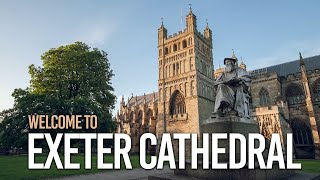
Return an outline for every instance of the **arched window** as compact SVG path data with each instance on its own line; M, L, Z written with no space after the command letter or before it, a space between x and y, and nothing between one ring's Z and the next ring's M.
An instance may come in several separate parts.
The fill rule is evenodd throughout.
M262 88L259 93L260 102L260 106L265 107L265 106L269 106L270 104L270 100L268 91L264 88Z
M180 91L176 90L172 95L170 101L170 115L179 114L184 114L186 112L186 108L185 101L183 95Z
M179 74L179 63L176 63L176 74Z
M176 67L175 69L175 64L173 64L173 75L175 75Z
M315 151L312 134L311 129L309 124L306 120L302 120L298 119L295 118L290 121L291 123L292 133L293 131L294 146L295 150L296 158L301 159L314 159L315 157Z
M313 89L311 90L313 90L314 100L316 101L320 101L320 78L316 80L313 85Z
M293 133L293 137L294 139L295 145L300 145L313 144L313 141L310 128L306 125L306 123L298 119L295 119L291 121L291 125Z
M182 45L183 48L186 48L187 46L187 41L185 40L183 40Z
M287 100L289 105L299 104L300 103L304 103L305 101L305 96L303 90L299 85L295 84L290 84L287 89L286 92L286 98Z
M147 111L145 120L144 124L148 126L151 119L153 115L153 113L151 109L149 108Z
M138 115L137 113L136 123L141 124L142 122L142 110L139 110Z
M164 54L167 55L169 51L167 46L166 48L165 46L165 49Z
M132 110L129 116L129 123L132 128L133 123L133 119L134 113Z
M177 51L177 45L175 43L173 46L173 52Z

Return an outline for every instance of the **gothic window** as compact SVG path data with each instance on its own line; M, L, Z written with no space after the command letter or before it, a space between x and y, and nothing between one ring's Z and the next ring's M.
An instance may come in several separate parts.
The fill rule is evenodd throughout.
M177 51L177 45L175 43L173 46L173 52Z
M299 104L300 103L304 103L305 101L305 96L302 88L296 84L290 84L287 89L286 92L286 98L288 102L289 105Z
M145 125L147 125L148 127L151 118L153 115L153 113L151 109L149 108L147 111L145 121Z
M173 64L173 75L175 75L176 67L175 69L175 64Z
M166 48L165 46L165 49L164 54L167 55L169 51L167 46Z
M136 120L136 123L141 124L142 122L142 111L141 109L138 113Z
M168 67L166 65L165 70L165 78L169 77L168 76L167 74L168 70Z
M132 110L129 116L129 123L131 127L133 123L133 119L134 113Z
M306 123L300 120L296 119L293 119L291 125L293 131L293 135L294 141L296 145L304 145L313 144L313 141L310 128L306 125Z
M186 48L187 46L187 41L185 40L183 40L182 45L183 48Z
M316 101L320 101L320 78L318 79L314 82L313 89L314 100Z
M176 90L172 95L170 101L170 106L169 110L170 115L178 114L182 114L186 113L186 109L184 97L182 93L180 91Z
M260 106L265 107L265 106L269 106L270 104L270 100L268 91L264 88L262 88L259 93L260 102Z
M176 74L179 74L180 69L179 68L179 63L176 63Z

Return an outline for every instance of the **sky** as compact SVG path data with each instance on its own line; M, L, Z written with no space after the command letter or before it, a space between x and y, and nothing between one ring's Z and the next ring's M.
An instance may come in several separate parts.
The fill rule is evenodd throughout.
M162 17L169 35L179 31L185 27L185 17L188 12L190 3L194 14L197 16L197 27L199 31L203 32L207 20L213 34L213 59L215 68L223 65L223 58L231 56L233 48L237 57L241 57L249 70L265 67L298 59L300 50L304 57L320 55L320 1L314 0L305 1L291 0L270 0L266 1L258 0L245 0L241 1L231 0L208 1L202 0L164 0L160 1L150 0L119 0L115 1L93 0L70 0L66 1L32 0L25 1L11 0L0 0L0 111L11 108L14 102L11 94L15 88L25 88L29 86L30 76L28 72L28 66L32 64L39 66L43 65L40 56L49 49L79 41L86 43L92 47L96 47L107 52L111 67L115 75L112 80L112 85L115 89L114 93L119 99L123 94L126 100L131 94L138 95L157 91L158 65L157 52L157 30L160 26Z

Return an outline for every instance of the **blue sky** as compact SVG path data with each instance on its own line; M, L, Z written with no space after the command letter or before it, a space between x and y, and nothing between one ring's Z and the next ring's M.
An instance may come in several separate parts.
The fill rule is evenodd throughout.
M157 91L157 30L160 25L162 16L169 35L182 29L185 25L185 17L191 4L194 13L197 17L198 29L201 33L205 26L206 18L213 32L214 54L214 64L216 68L222 63L223 58L231 55L233 48L238 57L242 57L249 70L285 62L297 59L299 50L306 57L320 54L320 1L313 0L305 1L281 0L283 1L272 0L264 1L260 0L234 1L229 0L211 1L190 1L184 0L178 1L130 0L106 1L71 0L65 1L37 1L33 0L25 1L18 1L0 0L0 110L12 107L13 101L11 94L15 88L24 88L28 86L30 78L27 67L31 64L41 65L40 56L49 49L78 41L83 41L92 47L96 47L107 52L115 76L112 80L116 96L125 95L125 99L132 94L142 94Z

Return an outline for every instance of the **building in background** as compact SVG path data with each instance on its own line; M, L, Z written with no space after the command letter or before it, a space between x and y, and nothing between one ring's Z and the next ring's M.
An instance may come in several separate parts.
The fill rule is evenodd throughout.
M133 151L138 153L139 138L142 134L148 132L156 134L159 140L163 132L174 133L199 133L200 122L210 117L213 111L215 96L213 82L225 69L220 67L213 72L212 39L212 33L207 23L203 33L198 32L196 18L191 9L186 17L186 28L182 31L169 36L163 23L158 30L158 68L159 72L158 87L158 92L129 98L126 103L122 97L119 110L116 117L118 125L117 132L129 134L132 139ZM250 71L252 77L251 94L251 115L259 123L261 132L267 139L271 138L272 133L279 133L284 146L286 145L286 134L293 131L294 147L296 158L315 158L316 152L315 145L319 145L320 113L320 55L303 59L300 53L300 59L286 63ZM236 63L240 68L247 69L246 65L241 60L240 64ZM155 151L148 143L147 147L150 153ZM234 52L232 57L236 58Z

